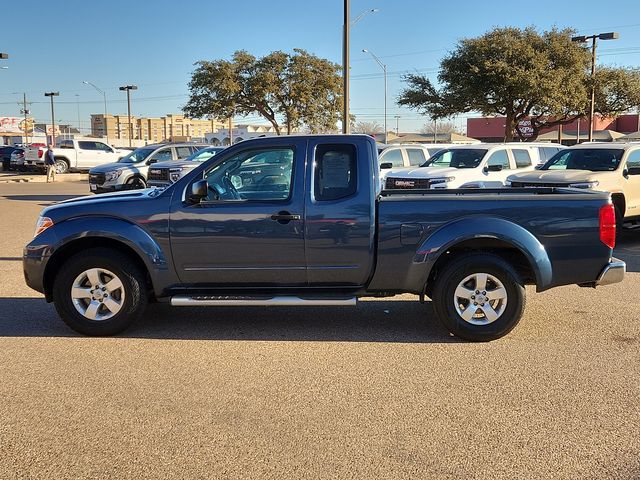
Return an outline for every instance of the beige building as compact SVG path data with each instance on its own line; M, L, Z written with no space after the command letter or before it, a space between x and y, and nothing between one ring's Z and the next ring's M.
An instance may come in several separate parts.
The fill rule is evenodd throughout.
M215 132L224 127L226 123L214 120L190 119L182 115L174 114L168 114L163 117L139 117L132 116L132 138L151 142L174 141L186 141L205 138L207 134ZM91 130L93 136L105 137L107 133L110 139L128 139L130 130L127 115L115 115L91 114Z

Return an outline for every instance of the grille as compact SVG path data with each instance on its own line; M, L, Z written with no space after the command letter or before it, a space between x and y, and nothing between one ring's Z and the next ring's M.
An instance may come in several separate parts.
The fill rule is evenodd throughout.
M430 189L430 180L418 178L414 179L398 178L386 178L385 187L387 189Z
M90 174L89 177L89 183L94 184L101 185L105 183L105 174L103 173L98 173L96 174Z
M169 169L150 169L148 175L148 180L163 181L169 181Z

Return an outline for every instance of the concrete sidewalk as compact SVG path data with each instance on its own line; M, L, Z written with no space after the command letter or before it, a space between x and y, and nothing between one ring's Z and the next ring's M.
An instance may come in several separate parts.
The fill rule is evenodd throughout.
M0 172L0 183L18 183L22 182L39 183L46 183L46 175L32 172L26 172L22 173L16 172ZM67 173L65 174L58 174L54 177L56 182L88 181L88 174L84 173Z

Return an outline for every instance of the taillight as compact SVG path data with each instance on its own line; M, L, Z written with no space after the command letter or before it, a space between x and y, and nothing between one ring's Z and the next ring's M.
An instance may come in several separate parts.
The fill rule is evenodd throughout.
M42 158L44 152L43 150L39 148L38 151L38 158Z
M611 249L615 248L616 234L616 218L614 205L609 204L601 207L599 214L599 222L600 240Z

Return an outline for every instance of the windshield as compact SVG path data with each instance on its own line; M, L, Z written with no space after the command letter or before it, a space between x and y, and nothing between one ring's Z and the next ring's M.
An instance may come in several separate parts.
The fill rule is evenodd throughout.
M118 160L118 163L137 163L143 161L150 155L155 151L155 148L138 148L125 156Z
M446 149L440 151L434 155L420 167L441 167L464 168L475 168L479 166L488 149Z
M196 152L186 159L186 160L190 161L203 162L214 156L218 153L224 149L222 148L206 148Z
M616 170L624 153L624 149L594 149L583 148L579 149L569 149L563 150L557 153L549 160L544 165L540 170L582 170L595 171L612 171Z

